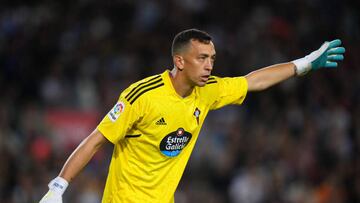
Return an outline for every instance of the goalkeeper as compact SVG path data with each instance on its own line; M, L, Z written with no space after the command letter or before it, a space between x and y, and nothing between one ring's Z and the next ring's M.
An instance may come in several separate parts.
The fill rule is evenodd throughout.
M345 50L341 45L341 40L325 42L319 49L304 57L287 63L278 64L262 68L243 76L222 78L210 75L213 69L216 56L215 48L211 37L206 32L195 29L190 29L178 33L173 40L172 49L173 68L160 74L148 77L131 85L121 93L117 102L92 133L84 139L67 160L58 176L48 184L49 190L40 202L45 203L62 203L62 196L69 184L86 165L104 143L109 142L114 143L114 148L102 200L103 203L110 203L132 202L136 203L153 202L169 203L174 202L174 194L197 139L202 125L208 112L230 104L240 105L245 99L247 92L263 90L291 77L304 75L309 72L324 68L336 68L343 57Z

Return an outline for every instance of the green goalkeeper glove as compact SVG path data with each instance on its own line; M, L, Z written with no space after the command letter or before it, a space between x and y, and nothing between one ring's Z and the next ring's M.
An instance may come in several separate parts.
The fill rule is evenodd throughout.
M344 47L340 47L341 43L341 40L337 39L330 42L326 42L317 50L308 55L303 58L302 58L292 61L295 65L296 67L295 71L298 76L304 75L310 71L312 70L316 70L322 68L336 68L338 65L337 61L342 61L344 58L343 54L345 53L345 49Z
M68 182L64 179L60 177L57 177L54 179L48 184L49 190L45 195L40 201L39 203L62 203L62 196L66 189L68 185Z

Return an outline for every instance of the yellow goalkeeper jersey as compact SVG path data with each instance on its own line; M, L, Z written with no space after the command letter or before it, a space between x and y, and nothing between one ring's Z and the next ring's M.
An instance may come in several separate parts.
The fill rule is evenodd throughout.
M117 103L102 120L97 128L106 138L114 144L114 149L102 201L104 203L143 203L147 202L156 203L167 203L174 202L174 194L197 139L202 125L209 110L214 110L229 104L242 104L247 92L247 80L243 77L223 78L211 76L204 87L195 87L191 95L183 98L177 94L171 82L168 70L161 74L149 77L135 83L122 92Z

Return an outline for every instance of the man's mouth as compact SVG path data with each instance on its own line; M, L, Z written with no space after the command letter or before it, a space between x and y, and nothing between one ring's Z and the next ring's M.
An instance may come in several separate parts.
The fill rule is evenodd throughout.
M209 76L210 75L204 75L200 77L202 78L202 79L206 81L208 80Z

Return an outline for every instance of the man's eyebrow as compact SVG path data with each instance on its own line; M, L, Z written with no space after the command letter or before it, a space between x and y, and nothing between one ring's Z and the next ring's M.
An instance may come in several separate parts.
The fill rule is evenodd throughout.
M210 56L211 59L215 59L216 58L216 54L210 55L206 53L201 53L197 56L200 57L204 57L209 58Z
M198 55L201 57L206 56L204 57L209 57L209 54L201 53Z

